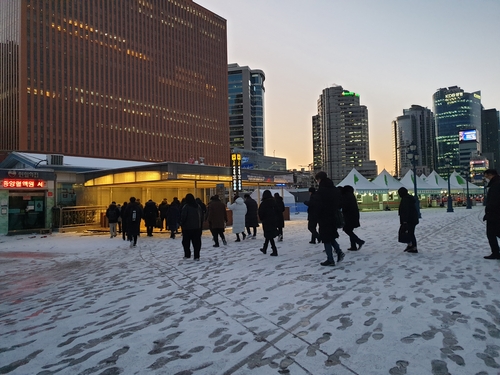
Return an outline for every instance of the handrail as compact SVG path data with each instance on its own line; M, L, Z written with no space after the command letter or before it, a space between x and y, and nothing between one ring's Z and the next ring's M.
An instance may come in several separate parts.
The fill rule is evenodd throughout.
M106 212L107 206L72 206L68 207L53 207L53 229L62 228L101 225L101 214Z

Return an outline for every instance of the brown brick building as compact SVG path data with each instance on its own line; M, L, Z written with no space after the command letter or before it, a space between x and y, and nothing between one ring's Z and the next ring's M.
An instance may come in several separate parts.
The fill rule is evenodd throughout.
M226 20L189 0L1 0L0 5L0 152L18 151L150 161L166 161L183 162L203 156L206 164L224 166L229 165L229 147Z

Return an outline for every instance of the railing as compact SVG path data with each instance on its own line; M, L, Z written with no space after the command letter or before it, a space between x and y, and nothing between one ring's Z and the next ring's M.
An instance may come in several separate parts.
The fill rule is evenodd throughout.
M53 207L53 229L62 228L74 227L93 226L101 226L103 215L105 214L107 207L105 206L74 206L70 207Z

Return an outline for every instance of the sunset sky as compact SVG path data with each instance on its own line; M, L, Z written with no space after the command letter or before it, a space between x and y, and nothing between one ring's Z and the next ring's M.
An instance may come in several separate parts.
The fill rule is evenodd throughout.
M194 0L198 4L227 19L228 62L263 70L266 76L265 117L266 155L287 158L287 168L300 168L312 163L312 140L311 117L317 113L317 101L323 89L335 84L360 94L361 104L367 106L369 115L370 157L377 162L379 172L384 168L391 173L394 168L391 123L404 109L416 104L432 109L432 96L437 89L456 85L468 92L481 90L483 107L500 109L500 0L259 0Z

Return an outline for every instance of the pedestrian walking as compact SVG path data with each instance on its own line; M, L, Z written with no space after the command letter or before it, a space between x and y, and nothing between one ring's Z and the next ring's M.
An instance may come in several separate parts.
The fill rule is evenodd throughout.
M398 210L398 214L400 219L399 242L407 243L407 248L403 251L411 253L418 253L417 246L417 241L415 235L415 228L419 222L418 213L416 206L415 198L409 194L407 189L404 187L398 188L398 194L401 199Z
M247 232L248 238L256 239L257 227L259 226L258 217L258 205L256 201L248 194L244 194L244 202L247 208L247 211L245 215L245 225ZM254 231L252 235L251 229Z
M487 189L485 210L485 214L482 221L486 221L486 234L491 250L491 254L483 257L486 259L500 259L500 250L497 237L500 237L500 177L496 169L487 169L484 173L485 180L488 182Z
M122 224L121 209L121 205L119 204L117 204L118 211L120 212L120 216L118 217L117 226L118 233L121 234L122 232Z
M363 245L366 242L362 240L354 233L354 229L360 227L360 215L357 200L355 196L353 187L349 185L346 185L341 188L341 193L342 197L341 201L341 205L344 222L343 231L349 236L350 242L350 248L347 250L355 251L360 250Z
M198 205L193 194L189 193L185 197L185 203L181 211L180 224L182 228L182 244L184 251L184 259L188 259L191 258L191 251L190 246L193 245L193 258L198 261L200 257L202 228L203 217L202 208Z
M110 238L112 238L116 237L117 233L117 226L118 220L120 217L120 211L116 204L117 203L113 201L109 206L107 209L105 214L108 220L109 227L110 233Z
M121 207L120 211L120 215L122 222L122 239L125 240L127 239L127 226L126 213L126 209L128 204L129 203L125 201Z
M164 198L160 204L159 205L158 209L159 209L160 225L159 227L161 232L164 228L167 229L167 214L169 206L167 198Z
M152 199L149 199L146 203L143 210L144 214L144 219L148 237L152 237L154 228L156 226L156 222L159 215L159 213L157 205Z
M324 248L327 256L327 260L321 263L322 266L335 266L335 262L333 258L333 248L337 255L337 262L343 261L345 255L336 240L339 236L338 231L337 212L341 206L341 197L338 188L334 186L333 182L323 170L316 174L315 178L319 186L317 192L311 197L315 197L311 201L315 218L319 225L319 234L324 245Z
M282 216L282 212L271 192L268 189L263 192L261 204L258 209L258 214L262 224L264 237L265 241L263 247L259 250L266 255L268 246L270 245L272 250L271 256L278 256L277 248L274 239L279 233L278 227L279 223L279 216Z
M245 228L245 215L247 211L247 208L245 204L243 199L236 194L233 200L233 203L228 203L227 207L232 211L233 215L233 219L232 232L235 233L237 238L235 242L240 242L240 233L244 241L246 239Z
M303 202L307 207L307 211L308 229L311 233L311 237L310 244L316 244L316 240L319 244L321 241L319 234L317 230L317 214L313 212L314 208L311 204L312 196L317 193L315 187L310 187L309 189L310 199Z
M224 233L227 220L227 212L226 207L223 202L221 202L218 195L215 195L210 198L210 202L207 206L207 219L214 243L213 247L219 247L219 237L224 245L228 245L227 244Z
M174 197L172 202L169 206L167 213L167 222L168 228L170 231L170 237L171 239L175 239L175 235L179 232L177 232L179 227L181 207L181 203L178 199L177 197Z
M284 204L284 199L276 192L274 195L274 197L280 211L281 211L281 215L278 216L278 240L279 242L283 241L283 230L285 225L284 218L285 205Z
M143 217L143 211L141 207L137 202L135 197L131 197L129 202L127 205L125 215L127 230L127 236L130 243L130 247L136 247L137 243L137 239L139 235L140 231L140 227L141 221Z

